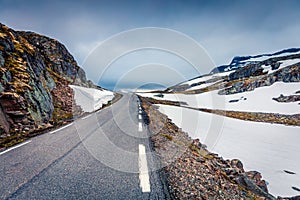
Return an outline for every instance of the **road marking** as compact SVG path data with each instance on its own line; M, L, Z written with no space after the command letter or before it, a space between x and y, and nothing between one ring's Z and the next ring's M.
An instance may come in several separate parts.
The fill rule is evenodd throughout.
M142 117L139 113L139 120L143 119L142 118Z
M139 132L142 132L143 130L142 126L142 122L139 122L138 129Z
M58 129L51 132L50 133L50 134L54 134L54 133L64 129L74 124L72 123L70 124L69 124Z
M144 145L140 144L139 145L139 172L140 186L142 190L142 192L149 192L151 191L149 177L147 162L145 147Z
M84 120L92 116L93 115L89 115L84 117L81 119Z
M17 145L6 150L2 152L0 152L0 155L4 154L12 150L20 147L31 142L31 140L30 140L28 141L27 141L23 143Z

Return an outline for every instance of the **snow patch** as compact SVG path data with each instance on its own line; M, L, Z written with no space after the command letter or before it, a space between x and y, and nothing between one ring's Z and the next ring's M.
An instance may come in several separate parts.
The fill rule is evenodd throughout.
M203 76L195 79L190 80L190 81L185 82L179 85L182 85L187 84L191 86L191 85L196 83L203 82L207 81L213 78L225 76L227 76L231 73L235 71L229 71L227 72L215 73L215 74Z
M277 82L270 86L260 87L252 91L228 95L219 95L217 91L207 92L194 95L180 94L164 94L163 100L165 100L186 102L190 107L197 108L201 108L216 109L237 111L256 112L276 113L285 114L299 114L300 109L298 102L281 103L276 101L272 100L272 98L281 96L279 94L288 95L294 94L297 90L298 92L300 87L300 82L290 83ZM139 93L140 95L146 97L150 97L161 100L163 98L155 97L156 93L146 94ZM238 99L242 99L244 100L233 103L230 103L231 100L235 100Z
M76 104L81 107L84 112L92 112L101 108L103 105L108 103L108 101L112 100L114 96L113 92L105 90L101 90L92 88L80 87L82 86L69 85L74 91L75 95L74 96Z

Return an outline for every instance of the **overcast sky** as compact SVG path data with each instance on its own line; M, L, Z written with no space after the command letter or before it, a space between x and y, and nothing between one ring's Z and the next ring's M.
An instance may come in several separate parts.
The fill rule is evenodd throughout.
M19 30L29 30L53 37L64 43L80 65L86 70L88 78L97 83L100 78L94 75L96 69L85 66L84 62L92 50L108 38L121 32L136 28L149 27L156 27L172 29L180 32L194 39L206 50L213 62L217 65L228 64L235 55L255 55L261 53L273 52L290 47L300 47L300 1L294 0L263 0L259 1L231 0L180 1L172 0L127 1L123 0L117 1L110 0L106 1L44 1L0 0L0 22ZM160 80L162 85L171 85L198 75L185 60L176 58L169 53L152 50L142 50L122 57L110 65L115 69L109 71L100 83L110 87L120 81L120 77L122 77L134 69L138 69L132 76L128 76L123 80L129 85L137 81L141 85L140 78L135 80L134 77L144 75L137 72L153 63L153 70L147 72L146 82L158 82L155 78L160 74L160 78L164 77L169 81ZM172 75L165 70L157 74L157 68L165 66L177 72ZM211 66L203 66L201 73L209 73ZM128 71L117 70L125 66Z

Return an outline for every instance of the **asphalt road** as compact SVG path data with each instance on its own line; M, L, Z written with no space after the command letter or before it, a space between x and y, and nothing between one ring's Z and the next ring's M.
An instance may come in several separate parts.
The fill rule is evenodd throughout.
M125 94L120 100L112 105L88 116L77 120L66 127L35 137L28 141L4 152L0 152L0 199L167 199L168 195L161 179L156 170L158 167L157 161L149 146L149 134L140 114L138 98L135 95Z

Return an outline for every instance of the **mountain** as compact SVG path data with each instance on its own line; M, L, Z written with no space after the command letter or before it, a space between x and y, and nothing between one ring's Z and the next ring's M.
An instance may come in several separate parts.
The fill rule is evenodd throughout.
M238 57L234 58L230 65L226 65L226 67L218 67L213 69L211 73L195 78L191 80L174 86L167 89L166 92L194 93L195 94L215 90L219 90L219 94L231 94L253 90L256 88L264 86L269 86L277 82L299 82L300 78L300 48L294 48L292 49L285 50L272 54L264 54L256 56ZM254 57L256 61L252 61ZM236 68L232 66L238 66Z
M24 136L32 134L36 131L60 124L73 118L75 113L79 114L82 110L74 104L74 91L67 85L71 84L81 86L98 88L91 81L87 80L84 70L78 66L72 55L68 51L65 46L56 40L33 32L16 31L0 23L0 74L1 78L0 83L0 132L1 148L4 144L17 142L23 140Z
M300 53L300 48L288 48L290 49L286 49L273 53L267 54L263 54L252 56L238 56L234 57L229 65L223 65L215 68L210 72L211 74L235 70L244 66L247 64L253 64L263 60L269 59L275 57L279 57L287 55L298 54Z

